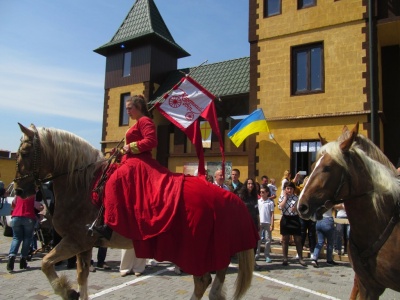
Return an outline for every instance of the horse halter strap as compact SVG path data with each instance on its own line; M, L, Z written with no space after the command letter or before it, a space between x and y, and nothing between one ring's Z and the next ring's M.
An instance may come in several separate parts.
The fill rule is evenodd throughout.
M363 259L365 259L373 255L378 252L385 243L391 234L396 224L399 222L400 218L400 204L398 201L395 206L394 212L385 229L375 242L367 249L358 254ZM355 247L355 244L352 240L352 243Z
M337 204L344 203L349 200L359 198L369 194L375 190L368 191L357 195L353 195L351 194L352 188L352 184L351 177L349 173L345 171L343 171L341 175L341 179L337 188L333 196L333 200L328 200L324 203L324 207L328 209L332 208L333 206ZM346 178L348 180L349 186L349 192L347 193L350 195L345 198L339 198L339 194L343 187L346 182Z
M345 201L350 199L351 198L346 199L340 198L342 199L338 199L338 196L346 181L346 177L348 177L350 182L349 187L349 194L351 194L351 179L349 175L345 172L342 172L341 177L341 179L337 188L333 196L333 200L328 200L324 203L324 207L327 209L329 209L333 207L333 206L337 204L344 203ZM355 197L350 197L353 198Z
M34 132L34 135L32 140L33 150L33 169L31 173L16 178L12 181L18 181L29 177L33 177L35 184L37 187L41 186L42 182L39 177L40 172L41 160L40 141L39 134L36 128L36 127L33 128ZM19 167L18 160L17 158L16 167L16 168L19 173ZM21 148L22 144L23 144L24 140L22 140L19 148ZM18 155L20 155L19 152L18 150Z
M30 177L33 177L36 187L41 187L43 183L50 181L62 176L69 174L69 173L79 171L84 169L91 165L96 163L91 163L83 167L74 169L73 171L68 171L60 173L55 175L49 176L40 179L41 163L41 154L40 139L39 134L35 126L34 129L34 135L32 141L28 141L33 144L33 168L32 172L22 176L14 178L14 182ZM17 171L19 172L18 158L16 164ZM20 148L24 142L26 141L22 140L20 146Z

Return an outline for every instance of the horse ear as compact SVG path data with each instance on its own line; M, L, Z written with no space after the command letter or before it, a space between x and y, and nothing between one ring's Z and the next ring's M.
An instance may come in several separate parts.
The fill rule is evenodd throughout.
M352 130L352 131L356 133L356 136L358 134L359 130L359 122L357 122L355 126Z
M32 128L34 132L37 132L37 128L36 127L32 122L30 126Z
M29 137L29 138L33 138L34 136L34 131L33 131L30 129L26 127L19 123L18 123L22 132L23 133Z
M348 125L344 125L342 131L342 133L348 132L349 130L347 126Z
M359 123L357 121L357 123L354 128L353 128L349 134L349 137L342 142L341 141L340 147L343 153L344 152L348 152L351 146L358 134Z
M319 132L318 135L322 146L328 143L326 139L321 136Z

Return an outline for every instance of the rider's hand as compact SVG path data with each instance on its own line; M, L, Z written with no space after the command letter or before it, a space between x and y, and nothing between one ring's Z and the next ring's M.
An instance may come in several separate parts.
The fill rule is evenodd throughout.
M123 149L125 153L129 153L130 151L130 145L128 145L130 144L126 145L121 149Z

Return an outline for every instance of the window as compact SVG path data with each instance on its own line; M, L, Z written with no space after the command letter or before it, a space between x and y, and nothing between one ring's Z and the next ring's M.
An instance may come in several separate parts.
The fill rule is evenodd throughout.
M264 0L264 17L268 17L281 14L281 0Z
M130 97L130 93L124 93L126 94L122 94L120 100L120 126L130 125L129 124L129 117L126 110L126 102Z
M291 85L292 95L322 92L324 91L324 74L323 51L323 44L320 43L292 48L292 56Z
M125 53L124 53L123 70L123 77L131 76L130 75L131 71L131 56L132 52L127 52Z
M308 141L292 141L292 149L291 153L292 161L291 168L293 177L297 172L302 171L306 171L307 176L310 174L312 165L316 160L317 151L321 148L321 144L319 140L312 140Z
M309 7L317 5L316 4L316 0L298 0L298 9L301 9Z

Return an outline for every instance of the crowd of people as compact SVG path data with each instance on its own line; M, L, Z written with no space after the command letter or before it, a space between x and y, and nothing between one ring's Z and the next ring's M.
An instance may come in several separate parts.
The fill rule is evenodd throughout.
M302 265L302 261L301 250L309 250L312 265L317 268L320 266L318 262L321 251L326 246L326 263L329 265L337 265L338 263L333 260L333 254L334 248L339 255L347 254L347 243L350 227L348 224L334 224L334 215L338 218L347 218L343 204L338 204L333 207L324 213L322 219L315 222L311 220L304 220L299 218L300 224L296 224L296 225L300 231L300 247L294 235L297 253L297 257ZM289 170L285 170L282 182L282 192L280 200L283 199L282 194L287 190L289 185L293 187L294 200L293 211L296 216L297 212L295 208L298 200L298 197L309 177L301 178L300 172L296 174L295 178L291 179L291 175ZM286 243L282 242L282 248L287 247ZM308 238L308 247L305 247L305 243ZM279 208L283 210L281 214L285 215L284 208ZM344 245L344 250L342 253L342 245ZM281 226L285 222L281 220ZM285 257L285 250L283 250L284 256ZM284 260L283 264L285 264L285 258ZM283 207L284 205L280 202Z
M281 242L283 255L283 266L288 265L288 250L291 243L296 246L297 254L297 259L300 265L307 266L302 256L307 236L313 266L318 267L318 258L326 238L327 242L327 264L335 265L332 256L334 244L334 232L335 228L331 211L326 212L323 219L316 223L300 219L297 212L297 203L299 193L307 178L302 181L298 172L292 180L289 169L285 171L281 182L281 193L279 197L275 179L262 176L260 184L252 178L248 178L242 183L240 179L240 170L235 168L231 172L229 181L225 180L224 172L220 170L215 171L214 176L208 174L206 179L221 188L236 194L244 203L260 235L260 240L254 246L254 254L257 261L261 256L261 242L265 241L264 258L267 263L273 262L270 256L271 251L272 233L274 229L274 213L276 204L282 213L280 223ZM126 101L126 110L130 118L136 122L126 133L126 143L123 148L125 154L124 161L119 168L119 176L115 173L111 174L107 183L114 191L119 191L121 195L105 191L105 203L112 204L124 196L123 192L125 189L135 191L124 184L133 184L129 179L134 173L135 167L138 163L155 165L159 168L165 168L154 161L151 155L152 149L157 146L156 130L153 122L150 117L144 97L135 95ZM14 267L14 263L21 244L20 269L27 269L27 259L32 242L34 229L37 222L37 212L43 209L40 200L33 196L25 200L15 197L12 219L14 234L10 249L7 266L7 270L12 271ZM131 250L122 250L120 270L122 277L130 274L141 275L146 265L146 260L137 258L133 249ZM105 217L104 224L93 227L99 238L111 239L113 232ZM99 248L97 267L104 269L110 269L105 262L107 248ZM337 226L337 243L338 251L341 255L342 235L349 230L348 226ZM346 218L344 207L338 207L338 218ZM73 257L68 262L68 267L74 267L75 262ZM119 180L120 173L127 177L126 180ZM95 271L92 261L91 271ZM344 252L346 250L346 234Z
M350 227L346 222L335 224L333 218L348 219L343 204L338 204L324 214L322 219L316 222L309 220L304 220L299 217L297 210L297 203L300 193L309 178L304 177L298 173L292 178L290 171L285 169L281 182L281 194L277 197L278 189L274 178L269 179L266 175L262 176L260 184L251 178L246 179L243 183L239 180L241 172L237 169L232 169L230 181L225 181L222 170L217 170L214 175L214 184L237 194L244 202L260 234L260 239L254 249L256 261L261 258L261 244L265 242L264 251L264 258L267 263L273 262L270 256L271 250L272 232L274 228L274 214L276 205L281 212L280 227L281 242L283 257L282 265L287 266L289 262L288 257L289 245L295 246L297 254L296 259L301 266L308 266L303 257L303 251L309 251L312 265L317 268L320 266L318 262L322 250L326 247L326 264L331 265L338 265L333 259L333 250L339 255L347 254L347 243L349 235Z

